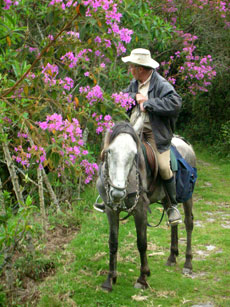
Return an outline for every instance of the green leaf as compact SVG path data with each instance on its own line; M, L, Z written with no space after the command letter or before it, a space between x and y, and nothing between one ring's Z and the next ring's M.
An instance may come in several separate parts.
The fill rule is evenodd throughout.
M6 224L6 223L10 217L10 215L8 214L4 214L6 215L0 215L0 224Z
M51 153L50 158L55 168L57 168L59 164L60 159L60 155L56 152L52 152L52 155Z
M26 205L29 206L32 204L32 199L30 195L28 195L25 202Z
M29 115L27 112L24 112L23 114L23 118L28 119Z
M10 16L12 15L10 15L6 12L5 11L4 15L13 26L14 26L16 25L16 21L14 20L12 16L13 16L15 15Z
M99 107L102 114L105 115L107 110L106 109L105 105L101 103L100 105L99 103Z

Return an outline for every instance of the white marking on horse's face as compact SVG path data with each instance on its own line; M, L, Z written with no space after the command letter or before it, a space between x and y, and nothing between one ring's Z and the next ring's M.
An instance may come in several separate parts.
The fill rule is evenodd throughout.
M109 176L112 183L116 186L121 188L125 187L128 176L133 164L135 156L137 153L137 146L131 135L123 133L121 133L114 140L109 147L108 154L108 162Z

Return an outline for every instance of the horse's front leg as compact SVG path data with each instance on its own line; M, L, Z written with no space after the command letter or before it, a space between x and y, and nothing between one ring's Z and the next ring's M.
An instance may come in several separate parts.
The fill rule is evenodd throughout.
M146 253L147 249L147 211L144 207L144 209L138 210L136 211L134 216L136 228L137 236L137 245L140 255L141 265L140 272L140 276L137 280L136 285L135 283L135 288L141 288L143 289L148 288L148 284L146 280L146 276L150 276L150 270L148 266L147 255Z
M118 242L119 222L119 213L115 212L110 209L107 209L106 211L109 223L110 228L109 243L110 258L109 261L109 271L108 276L106 280L102 285L102 288L108 291L112 291L112 284L116 284L117 274L117 258Z

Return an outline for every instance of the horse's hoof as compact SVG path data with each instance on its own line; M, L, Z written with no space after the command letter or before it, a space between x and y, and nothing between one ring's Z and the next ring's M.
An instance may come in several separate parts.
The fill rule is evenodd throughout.
M113 290L112 287L103 286L105 285L103 283L101 286L102 290L104 290L106 292L111 292Z
M102 289L107 292L111 292L113 289L112 290L112 285L106 280L101 286Z
M138 279L135 284L134 287L134 288L139 289L147 289L149 286L146 280L142 278L138 278Z
M167 261L165 264L167 266L175 266L176 264L176 262L168 260Z
M142 284L138 282L136 282L134 286L134 288L139 289L143 289L143 290L148 288L147 282L146 285Z
M183 268L182 273L185 275L192 275L193 271L192 273L192 269L188 268Z

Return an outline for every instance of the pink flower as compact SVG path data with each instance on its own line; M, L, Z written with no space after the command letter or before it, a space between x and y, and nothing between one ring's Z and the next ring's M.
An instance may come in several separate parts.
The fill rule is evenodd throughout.
M95 54L96 56L100 56L101 55L101 51L97 50L96 49Z
M97 43L101 43L102 40L101 39L98 35L94 40L96 44Z
M48 38L50 41L54 40L54 39L53 35L49 34L48 37Z
M111 48L111 41L107 39L104 39L105 44L106 48Z
M104 118L105 121L109 121L113 118L109 115L106 115Z
M102 126L100 126L96 129L96 133L99 134L102 132L104 131L102 130L104 130Z
M133 34L133 31L125 28L122 28L119 32L120 37L121 41L123 41L127 43L127 44L130 43L131 39L131 35Z

